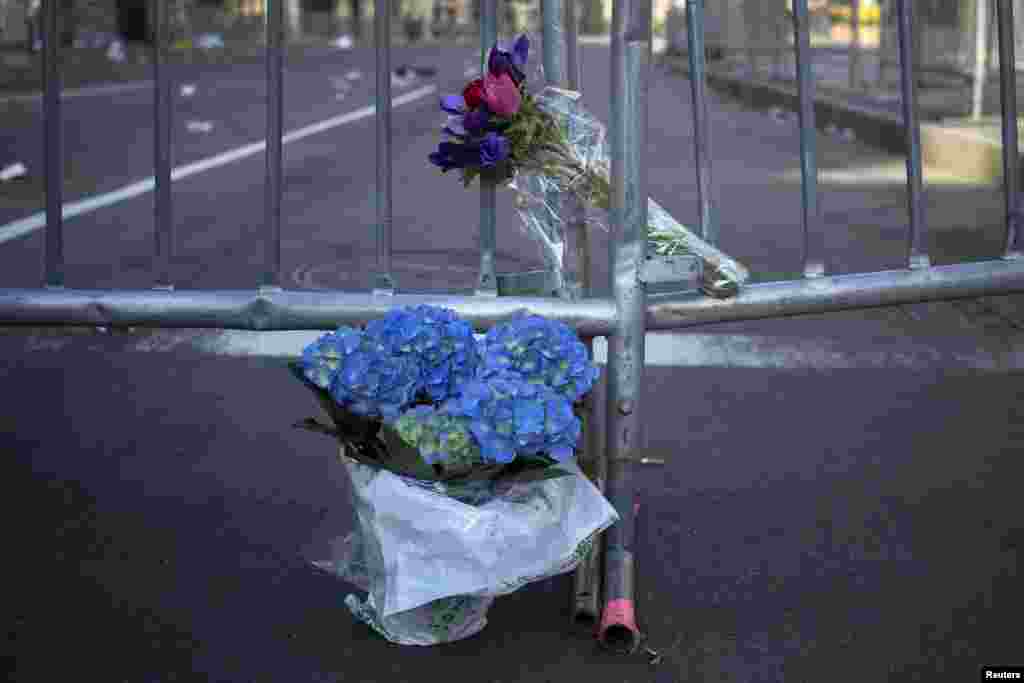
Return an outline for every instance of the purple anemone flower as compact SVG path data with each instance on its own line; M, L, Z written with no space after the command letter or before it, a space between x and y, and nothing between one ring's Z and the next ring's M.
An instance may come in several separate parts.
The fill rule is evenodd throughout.
M442 110L450 114L459 115L466 113L467 109L464 98L460 95L449 95L442 97L440 105Z
M480 149L478 144L463 144L452 142L441 142L437 150L429 155L430 161L444 172L457 168L463 168L480 164Z
M524 34L517 39L510 50L505 46L499 44L492 48L488 61L488 69L492 75L497 76L508 73L517 84L525 80L525 70L529 54L529 38Z
M482 106L474 111L469 112L463 117L462 122L464 129L471 133L477 133L483 131L486 127L489 120L489 113L485 107Z
M480 143L480 162L482 166L487 167L492 166L501 161L505 160L509 155L509 143L508 139L493 132L489 132Z
M444 132L454 137L463 138L467 137L468 133L463 116L457 116L453 115L448 117L446 124L443 129Z

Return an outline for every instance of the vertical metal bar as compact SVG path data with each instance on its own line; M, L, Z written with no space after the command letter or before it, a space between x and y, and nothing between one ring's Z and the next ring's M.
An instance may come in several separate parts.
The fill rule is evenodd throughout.
M607 375L607 419L608 497L621 519L607 531L604 583L605 601L599 636L603 645L619 652L633 652L640 643L635 617L634 542L635 523L633 465L641 440L640 386L644 367L646 289L637 276L646 257L647 191L645 166L643 162L647 123L648 68L652 55L652 0L614 0L611 31L611 212L612 240L610 246L611 286L618 308L617 330L609 339Z
M541 0L542 18L542 57L545 82L552 87L565 88L567 84L563 52L565 48L562 22L564 15L562 0ZM586 226L576 224L571 218L563 229L558 224L559 220L553 216L548 219L551 234L563 233L562 273L556 278L561 294L571 299L577 299L582 293L582 273L585 248L581 240ZM575 217L578 213L574 198L549 189L545 194L545 203L556 210L559 216ZM574 121L569 120L567 124L569 135L573 136Z
M984 106L984 95L988 72L989 64L988 60L989 56L988 35L989 28L988 15L988 5L987 0L976 0L975 60L974 81L973 88L971 118L976 121L982 119Z
M928 267L930 263L925 246L925 229L920 132L917 107L917 87L915 74L914 17L913 0L897 0L898 10L898 36L902 110L906 134L908 154L906 163L907 173L909 225L907 266L913 269Z
M396 287L393 273L392 258L393 247L392 144L391 55L390 51L391 33L391 0L375 0L374 17L376 73L376 201L377 214L376 269L372 290L375 295L394 295Z
M888 8L888 4L889 0L879 0L879 5L880 15L879 26L878 71L876 85L880 88L884 86L885 70L888 63L887 54L889 44L888 35L889 28L887 21L890 15Z
M155 200L154 208L155 236L155 284L157 288L171 289L173 285L171 266L174 250L174 241L171 186L172 148L171 144L173 111L172 83L166 58L168 38L168 0L155 0L153 10L155 39L154 50L155 92L154 122Z
M567 88L578 92L580 88L581 71L579 57L579 20L578 7L575 0L563 0L565 8L566 33L565 37L566 47L566 56Z
M283 0L266 0L266 66L267 98L265 200L265 223L266 227L264 271L260 284L264 288L279 288L280 260L280 236L282 185L283 88Z
M564 43L562 23L563 10L562 5L562 0L541 0L542 20L543 65L547 84L559 87L565 87L565 71L563 67L563 51Z
M44 163L46 206L46 222L44 268L44 283L50 287L64 287L63 232L62 209L63 161L62 137L61 86L59 71L59 48L60 36L58 18L58 0L43 0L43 79L44 91L43 104L44 126Z
M595 622L600 618L601 606L601 563L603 555L603 544L596 541L574 575L572 612L574 621L589 620ZM607 465L603 446L600 442L596 416L597 404L593 390L583 400L583 411L585 416L582 451L579 458L583 470L599 489L604 493L607 474ZM594 294L592 254L583 204L569 196L569 234L574 236L582 296L591 298ZM581 68L579 56L579 15L576 0L563 0L565 19L566 87L570 90L579 91L581 87ZM589 337L583 340L589 357L594 359L594 339Z
M771 19L773 30L773 67L772 78L780 80L785 77L784 70L785 47L783 9L780 4L771 15Z
M574 623L587 622L596 624L601 615L602 605L601 599L603 546L602 539L597 539L574 573L571 600L571 618ZM600 434L597 421L597 403L593 390L583 398L583 446L578 458L581 469L601 492L606 492L607 464L604 451L599 439ZM587 337L584 341L589 357L594 359L594 339ZM585 283L589 295L589 278Z
M1016 67L1013 0L997 0L1001 103L1002 109L1003 173L1007 228L1006 233L1004 258L1020 258L1021 252L1018 240L1020 236L1021 214L1019 200L1020 195L1018 167L1019 153L1018 149Z
M494 179L485 173L480 176L480 227L479 232L481 261L476 294L486 296L497 296L496 262L496 199L497 185ZM480 0L481 73L485 71L490 50L497 40L497 0Z
M816 118L814 92L815 86L811 55L808 0L794 0L794 36L798 83L801 169L802 227L803 236L802 253L802 266L805 277L818 277L824 274L824 260L811 245L811 233L817 226L819 212L818 191L818 172L816 154Z
M711 244L716 244L719 237L719 224L712 197L712 165L710 149L710 138L706 91L706 61L704 29L705 25L705 0L689 0L686 5L689 67L693 110L697 189L700 208L701 227L700 234L703 239Z
M860 16L861 3L860 0L852 0L850 4L852 13L850 27L851 32L849 50L849 71L848 75L850 88L859 88L861 81L860 77L861 49Z

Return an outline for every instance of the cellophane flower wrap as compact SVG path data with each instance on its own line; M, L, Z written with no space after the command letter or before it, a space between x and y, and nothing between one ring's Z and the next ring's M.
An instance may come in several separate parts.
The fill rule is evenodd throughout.
M332 421L328 424L312 418L296 425L331 435L341 443L340 456L350 480L357 520L355 531L332 542L331 558L314 563L366 591L366 598L349 595L345 602L357 617L394 643L429 645L470 637L486 625L486 611L495 598L535 581L575 569L599 533L616 521L616 512L572 460L582 434L576 409L599 375L578 335L564 324L537 316L518 315L479 335L451 310L429 306L395 309L361 329L345 326L314 341L291 366L294 375L315 393Z
M605 127L582 105L580 93L552 87L531 91L526 75L530 70L530 36L522 35L510 45L497 44L490 52L485 76L468 84L461 95L443 96L440 106L449 116L442 129L444 138L429 159L444 172L458 170L467 188L477 177L509 186L516 194L516 207L524 231L539 244L542 256L561 296L578 299L582 292L582 251L587 249L587 230L597 226L607 230L610 201L610 156ZM704 262L702 289L715 297L733 297L750 275L744 266L705 241L676 220L652 199L648 199L648 239L650 251L662 255L694 254ZM509 80L518 87L518 97L479 97L490 90L507 95ZM539 67L534 81L544 82ZM499 90L493 84L500 81L504 87Z

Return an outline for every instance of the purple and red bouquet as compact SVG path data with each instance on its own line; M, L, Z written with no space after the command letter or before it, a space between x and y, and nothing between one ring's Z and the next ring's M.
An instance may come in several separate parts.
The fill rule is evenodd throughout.
M611 205L610 160L605 127L579 103L580 94L548 86L533 94L527 87L526 71L530 52L530 40L522 34L510 46L499 43L488 54L486 74L465 85L461 94L442 97L440 107L449 115L443 127L443 139L429 158L444 173L458 169L466 188L479 176L491 182L508 184L516 193L516 206L528 234L538 240L553 271L562 273L569 258L568 230L582 230L576 241L583 245L587 233L571 217L559 198L572 196L587 213L586 225L603 225ZM704 289L715 296L733 296L749 274L743 266L705 242L649 199L647 234L653 251L662 255L698 254L704 261Z
M509 46L496 44L489 53L486 73L465 86L461 95L448 95L441 99L440 108L449 115L443 129L444 138L429 159L445 173L458 168L467 187L478 176L484 173L497 182L513 179L518 172L526 171L556 176L566 181L574 181L589 175L567 139L561 124L544 103L530 93L527 87L526 72L531 43L526 35L521 35ZM588 184L601 181L590 176Z
M475 175L485 168L504 168L507 175L513 147L508 135L528 96L525 89L525 69L529 54L529 39L524 35L517 40L509 51L495 45L489 56L487 73L467 84L460 95L449 95L442 98L440 107L449 115L443 130L447 137L430 156L430 160L444 172L454 169L461 169L467 186Z

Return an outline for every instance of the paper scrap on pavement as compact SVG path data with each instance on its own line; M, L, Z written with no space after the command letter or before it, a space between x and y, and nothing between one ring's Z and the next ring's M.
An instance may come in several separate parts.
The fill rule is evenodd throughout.
M209 121L199 121L193 120L186 123L187 130L191 132L207 133L213 130L213 123Z
M401 67L392 72L391 81L392 87L399 88L409 87L418 77L415 72L407 67Z
M349 71L345 74L344 78L349 81L354 81L362 79L363 76L361 71L353 69Z
M196 86L191 84L186 84L181 86L180 92L182 97L190 97L194 95L196 91Z
M219 34L208 33L197 36L196 44L199 48L206 49L221 48L225 47L223 39Z
M106 54L109 59L114 62L121 63L126 60L126 56L123 44L119 41L116 40L111 42L109 46Z
M0 169L0 181L7 182L27 175L27 169L20 161Z
M347 35L342 35L335 40L332 44L335 47L339 49L351 49L353 46L353 42L351 37Z

